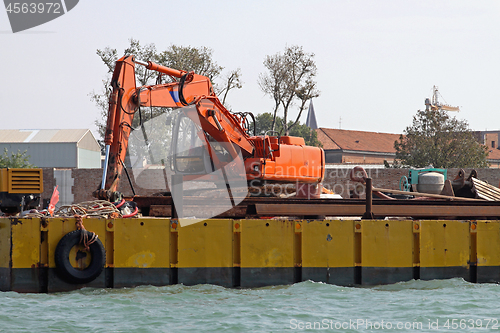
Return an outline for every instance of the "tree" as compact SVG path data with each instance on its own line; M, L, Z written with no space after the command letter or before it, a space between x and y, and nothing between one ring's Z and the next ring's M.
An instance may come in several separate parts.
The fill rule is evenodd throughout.
M210 48L204 47L197 48L172 45L164 51L158 51L156 47L153 43L142 46L138 40L130 39L130 44L128 48L124 50L123 55L134 55L137 59L145 61L151 61L161 65L176 69L188 71L193 71L197 74L207 76L212 82L216 95L223 94L223 98L221 102L224 104L229 91L236 88L239 89L242 85L240 69L232 70L223 77L221 74L224 68L216 63L211 56L213 52ZM116 49L107 47L101 50L99 48L96 53L107 67L107 75L103 82L103 86L100 92L93 91L90 95L91 99L101 111L101 117L96 120L95 123L102 137L104 137L108 107L108 101L110 88L110 82L116 61L119 57ZM161 83L165 80L173 80L175 79L165 75L159 76L157 72L148 70L143 66L136 66L136 78L139 85L148 85ZM151 108L149 114L143 114L143 121L150 119L168 110L165 108ZM135 118L133 126L137 126L139 121Z
M274 117L271 113L263 113L255 116L255 121L256 135L263 135L267 133L267 135L275 135L282 132L282 127L283 121L281 117L277 116L276 119L276 126L275 130L272 130L272 125ZM291 128L288 135L300 137L304 138L306 145L313 146L321 147L322 146L317 137L317 134L315 130L313 130L304 124L298 124ZM253 123L250 124L250 129L253 129ZM289 125L293 124L289 121Z
M7 148L4 148L4 152L3 155L0 155L0 168L35 168L35 166L29 163L30 156L26 155L27 151L21 152L18 149L17 153L12 152L9 157Z
M318 97L320 93L316 86L315 78L317 74L317 68L314 59L314 54L304 52L303 48L298 46L286 47L284 52L269 56L264 60L264 65L269 72L260 74L258 83L264 93L271 96L274 100L273 117L271 129L275 130L279 119L277 117L278 111L282 108L283 114L281 121L282 128L281 132L288 135L290 130L299 123L301 115L305 108L306 102L312 98ZM289 123L289 113L292 106L298 101L298 114L296 120Z
M467 121L451 117L445 110L419 110L413 118L413 124L406 128L403 135L393 144L396 150L396 156L395 161L399 161L402 165L406 165L412 167L425 167L429 165L438 168L455 168L488 167L487 157L488 155L487 147L479 143L469 128Z

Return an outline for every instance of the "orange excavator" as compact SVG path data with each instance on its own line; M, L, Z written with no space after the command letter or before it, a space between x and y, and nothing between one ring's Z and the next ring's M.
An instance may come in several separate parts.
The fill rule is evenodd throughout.
M179 128L182 120L187 118L195 123L195 139L203 142L204 152L196 154L185 154L174 150L168 163L162 162L164 168L171 167L175 174L180 175L185 178L194 177L200 180L212 170L217 170L237 161L241 162L243 172L247 182L270 183L294 183L314 186L322 181L324 176L324 151L317 147L306 146L303 138L288 136L250 135L246 120L243 113L233 113L227 110L218 99L209 78L190 72L168 68L149 61L141 61L132 56L125 56L117 61L111 81L112 90L109 101L109 107L105 138L105 164L100 189L93 194L99 198L110 200L111 194L117 190L119 181L125 166L125 159L131 133L134 129L132 123L136 114L140 114L140 107L160 107L181 110L172 133L174 143L183 132ZM136 65L144 66L148 70L155 71L162 75L171 77L173 82L142 86L136 86Z

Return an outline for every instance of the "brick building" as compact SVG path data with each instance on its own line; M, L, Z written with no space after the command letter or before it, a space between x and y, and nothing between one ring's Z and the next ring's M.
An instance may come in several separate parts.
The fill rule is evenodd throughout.
M326 163L331 164L361 164L366 166L373 165L383 165L385 160L391 164L395 156L394 142L399 139L399 134L384 133L334 129L322 128L317 129L318 140L322 143L325 154ZM489 151L488 160L490 164L490 168L500 168L500 131L478 131L474 133L478 141L487 146Z
M488 160L491 168L500 168L500 149L499 145L500 131L479 131L475 132L476 136L481 143L487 146L489 151Z
M395 155L394 142L401 136L397 134L371 132L322 128L317 129L318 140L322 143L325 154L326 163L333 164L370 164L383 165L385 160L391 163L394 159Z

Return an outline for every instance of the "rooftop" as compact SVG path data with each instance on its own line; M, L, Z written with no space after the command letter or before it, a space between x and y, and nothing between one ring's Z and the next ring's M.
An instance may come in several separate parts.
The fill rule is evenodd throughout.
M323 149L328 150L334 150L338 149L356 151L382 152L387 153L395 153L394 142L399 139L400 135L396 134L374 132L370 132L350 130L321 128L317 129L318 139L323 145Z
M91 130L87 129L38 129L22 130L14 129L6 130L0 130L0 143L46 143L50 142L55 143L68 143L79 142Z
M490 160L500 160L500 150L496 148L493 148L489 147L489 153L487 159Z

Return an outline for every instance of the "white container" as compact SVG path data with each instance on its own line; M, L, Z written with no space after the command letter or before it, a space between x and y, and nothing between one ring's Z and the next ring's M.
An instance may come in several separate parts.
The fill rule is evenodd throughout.
M444 187L444 183L445 179L443 174L436 172L425 172L420 174L419 174L418 178L417 191L421 193L440 194Z

